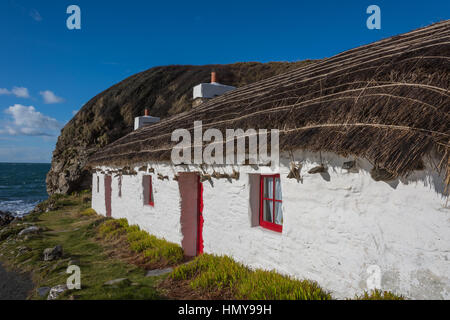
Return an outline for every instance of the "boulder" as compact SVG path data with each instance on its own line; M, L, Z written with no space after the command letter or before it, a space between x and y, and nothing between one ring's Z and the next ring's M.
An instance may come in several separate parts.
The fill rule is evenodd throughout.
M62 257L63 253L63 249L61 245L58 245L53 248L49 248L45 249L43 253L44 255L44 261L50 261L58 259Z
M22 255L27 252L31 251L32 250L28 247L24 246L19 246L17 249L17 253L16 257L18 257Z
M125 278L118 278L120 279L116 279L108 281L104 283L104 286L110 286L114 287L121 286L128 286L132 283L131 282L129 279Z
M145 277L154 277L164 275L169 273L173 271L173 268L167 268L163 269L159 269L151 270L146 273Z
M5 226L9 224L14 220L14 216L10 212L6 212L0 211L0 227L1 227Z
M50 291L52 289L49 287L41 287L36 289L37 292L40 297L46 297Z
M41 230L39 227L35 226L31 226L31 227L26 228L21 231L20 231L18 235L21 236L29 235L38 234L42 231Z
M50 290L48 295L47 300L55 300L63 293L68 290L67 286L65 285L57 285L59 286L52 287Z

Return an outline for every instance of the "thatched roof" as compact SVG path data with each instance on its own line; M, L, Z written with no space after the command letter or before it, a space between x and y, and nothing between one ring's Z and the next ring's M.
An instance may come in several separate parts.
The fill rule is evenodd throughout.
M412 171L423 167L423 159L439 156L439 168L449 170L450 128L450 19L433 25L357 48L280 75L245 86L204 103L196 109L177 115L131 133L109 145L91 157L90 165L120 165L152 160L169 160L174 143L170 141L173 130L183 128L192 130L194 121L203 120L203 129L217 128L225 132L226 128L280 129L280 149L285 151L299 149L314 151L329 151L345 156L355 156L367 159L375 165L398 175L406 175Z

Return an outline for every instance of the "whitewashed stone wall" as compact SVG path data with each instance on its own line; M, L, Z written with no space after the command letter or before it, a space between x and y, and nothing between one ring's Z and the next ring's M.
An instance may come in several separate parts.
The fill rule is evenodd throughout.
M240 180L212 179L213 184L204 181L204 226L203 230L204 248L205 253L226 254L251 267L269 269L301 279L315 280L337 298L348 298L367 290L368 268L374 265L381 270L381 289L388 290L417 299L450 299L450 210L443 195L443 177L428 170L419 172L406 179L388 183L374 181L370 176L371 165L363 160L356 160L360 172L352 173L342 169L343 162L351 160L322 152L321 159L328 168L327 174L307 174L308 170L320 163L320 155L298 151L294 156L295 160L303 163L302 182L286 178L289 171L289 160L285 156L277 173L281 175L283 198L284 223L282 234L258 227L251 227L251 214L249 210L249 173L269 173L269 168L264 167L256 171L248 166L239 168ZM123 176L122 189L122 198L118 198L117 178L113 178L112 189L112 214L114 218L124 217L155 235L180 244L182 239L180 224L179 190L177 182L172 179L177 170L199 171L193 167L186 169L165 164L152 165L156 172L170 177L170 181L160 181L153 173L155 208L143 206L142 173L135 176ZM103 175L100 175L100 192L96 193L96 178L93 174L93 207L98 213L105 214ZM216 171L231 173L231 168L216 168Z
M181 244L182 239L180 221L180 198L177 181L164 181L158 180L156 175L152 174L153 191L155 202L154 207L148 205L144 205L144 193L142 181L144 172L140 172L136 175L122 175L122 197L118 197L119 178L112 174L112 218L127 218L130 224L137 224L143 229L156 236L175 243ZM93 188L92 207L99 214L106 215L104 189L104 175L100 173L100 192L96 194L96 174L94 174L93 183Z

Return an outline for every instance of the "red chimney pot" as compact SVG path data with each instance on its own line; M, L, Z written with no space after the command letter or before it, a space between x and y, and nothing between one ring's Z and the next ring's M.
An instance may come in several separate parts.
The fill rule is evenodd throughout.
M214 72L211 72L211 83L213 83L217 82L216 79L216 72L212 71Z
M149 116L149 111L146 107L145 112L145 116Z

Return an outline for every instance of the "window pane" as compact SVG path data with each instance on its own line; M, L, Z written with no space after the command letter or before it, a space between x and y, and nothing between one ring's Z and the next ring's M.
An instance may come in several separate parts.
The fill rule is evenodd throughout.
M275 202L275 223L282 226L283 222L282 204L282 202Z
M273 198L273 178L271 177L265 177L264 180L264 198Z
M268 200L264 200L263 207L263 217L264 221L269 222L273 222L273 201Z
M275 194L276 198L274 199L278 200L282 200L281 183L280 178L275 178Z

